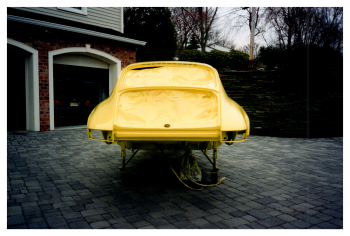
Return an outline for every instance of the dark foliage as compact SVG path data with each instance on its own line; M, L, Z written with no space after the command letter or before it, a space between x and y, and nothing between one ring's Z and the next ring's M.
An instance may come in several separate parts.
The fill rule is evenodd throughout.
M192 36L188 46L187 45L186 50L189 50L196 49L200 48L200 46L198 42L194 36Z
M249 63L249 55L245 53L238 51L234 50L230 50L229 55L228 53L229 61L228 68L229 68L237 70L244 70L248 69Z
M164 7L124 7L125 30L125 36L131 38L141 40L147 42L146 46L139 46L137 50L137 61L154 61L173 60L174 55L177 48L175 27L171 20L171 13L169 9Z
M235 50L231 50L230 52L225 52L216 50L212 50L212 51L205 54L198 50L192 49L194 50L186 50L179 54L179 61L188 61L206 63L216 68L227 68L237 70L244 70L248 69L249 61L249 55Z
M206 63L216 68L227 68L230 63L229 60L229 53L221 51L213 50L207 53L206 54Z
M205 54L203 52L196 49L191 49L193 50L186 50L181 53L180 52L179 59L181 61L188 61L195 62L206 63L206 61Z

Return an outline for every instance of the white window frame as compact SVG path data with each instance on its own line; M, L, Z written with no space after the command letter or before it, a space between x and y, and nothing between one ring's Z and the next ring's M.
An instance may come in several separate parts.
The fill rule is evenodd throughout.
M78 9L70 7L56 7L59 9L72 12L84 15L87 15L87 7L82 7L81 11L80 9Z

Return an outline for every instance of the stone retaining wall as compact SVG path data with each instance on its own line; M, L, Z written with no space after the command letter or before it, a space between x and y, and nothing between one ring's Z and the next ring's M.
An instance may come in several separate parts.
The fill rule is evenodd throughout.
M336 137L343 136L343 111L342 72L327 71L327 73L318 74L319 79L312 76L302 78L296 74L292 76L289 72L278 71L220 72L219 70L222 83L229 97L230 97L244 108L250 118L251 132L252 135L265 135L270 136L310 138L319 137Z

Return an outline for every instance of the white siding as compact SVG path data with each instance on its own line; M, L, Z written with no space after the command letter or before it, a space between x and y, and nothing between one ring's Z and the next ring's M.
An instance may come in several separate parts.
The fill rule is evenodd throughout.
M87 7L87 15L78 14L76 13L67 11L62 9L58 9L57 7L15 7L18 9L27 11L51 16L70 20L78 22L111 29L115 30L119 32L123 32L122 19L121 20L122 14L122 7Z

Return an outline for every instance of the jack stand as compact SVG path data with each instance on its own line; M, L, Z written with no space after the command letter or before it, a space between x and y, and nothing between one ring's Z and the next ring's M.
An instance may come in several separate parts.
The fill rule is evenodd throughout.
M219 170L217 166L216 167L217 155L217 145L215 141L213 144L213 159L212 159L208 156L206 152L208 150L202 150L203 153L211 163L213 166L213 170L211 172L211 179L212 183L217 183L218 179L218 174Z
M212 183L216 183L218 180L218 174L219 170L217 166L216 167L217 155L217 147L216 142L214 142L213 149L213 170L211 172L211 179Z
M120 169L120 173L125 173L126 171L126 166L129 162L136 154L138 151L138 150L137 148L134 152L132 149L132 155L128 158L130 159L126 160L126 143L124 142L122 142L120 146L121 146L122 165L122 167Z

